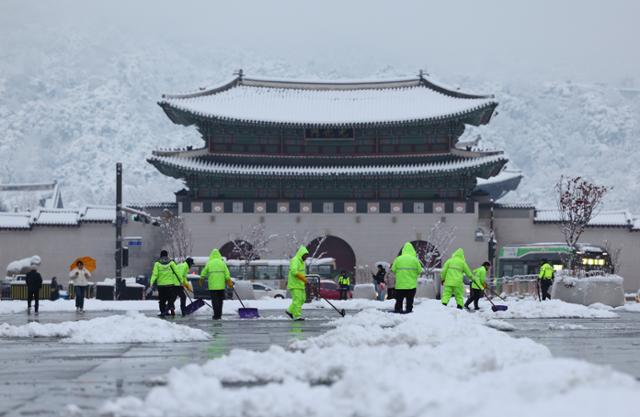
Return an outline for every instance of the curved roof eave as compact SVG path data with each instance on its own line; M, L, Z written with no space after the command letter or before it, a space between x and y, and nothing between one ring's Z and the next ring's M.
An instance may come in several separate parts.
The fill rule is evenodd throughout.
M409 119L390 120L382 121L340 123L302 122L288 122L241 119L223 116L210 115L201 113L195 113L185 108L181 108L165 101L162 101L157 103L165 112L171 121L175 124L180 124L186 126L197 124L197 121L219 121L225 123L269 127L288 127L292 128L319 127L324 127L345 128L356 127L360 128L367 127L398 126L410 124L427 124L443 123L448 121L467 117L480 112L478 120L465 120L465 124L476 126L488 124L498 103L493 101L466 111L432 117ZM187 117L182 116L183 113L189 116Z

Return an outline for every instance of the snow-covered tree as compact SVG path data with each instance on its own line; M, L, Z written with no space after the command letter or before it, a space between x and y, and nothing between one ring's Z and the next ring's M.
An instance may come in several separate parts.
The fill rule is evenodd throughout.
M560 227L565 239L565 241L570 248L574 248L584 230L588 224L599 211L604 197L611 188L593 183L582 177L568 177L562 176L555 187L557 194L557 205L560 216ZM573 267L574 256L569 256L569 269Z
M428 244L417 249L419 259L424 260L424 273L428 275L436 268L442 265L444 258L449 252L455 238L456 227L448 225L442 221L438 221L432 225L427 234L426 239Z
M192 237L191 232L181 217L174 214L171 210L165 209L162 214L160 224L161 234L163 238L164 244L172 258L183 260L192 254Z
M269 244L279 236L276 234L267 234L265 224L258 224L245 227L243 226L237 234L228 236L233 246L232 252L235 258L245 261L245 266L243 269L243 273L245 280L248 269L249 263L253 260L259 259L270 252Z

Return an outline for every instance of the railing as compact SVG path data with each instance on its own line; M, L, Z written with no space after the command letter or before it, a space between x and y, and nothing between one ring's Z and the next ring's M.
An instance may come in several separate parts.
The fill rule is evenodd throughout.
M535 298L539 297L538 284L538 274L527 274L525 275L520 275L497 277L492 280L488 280L492 289L499 294L503 294L507 296L511 296L522 297L531 296Z

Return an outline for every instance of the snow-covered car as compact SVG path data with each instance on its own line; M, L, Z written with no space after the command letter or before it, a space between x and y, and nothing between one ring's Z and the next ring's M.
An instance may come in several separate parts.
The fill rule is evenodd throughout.
M267 298L279 298L283 299L286 298L286 290L280 290L274 289L267 285L262 283L254 282L252 285L253 289L256 299Z
M321 298L337 300L340 299L340 292L339 285L335 281L329 280L321 280L320 285L319 294ZM347 298L352 298L352 293L350 289L347 294Z

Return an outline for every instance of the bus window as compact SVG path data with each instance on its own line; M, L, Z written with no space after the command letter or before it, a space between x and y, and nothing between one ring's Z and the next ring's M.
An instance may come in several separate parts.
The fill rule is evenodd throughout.
M256 265L254 272L254 279L265 280L275 280L284 279L281 266L273 265Z

